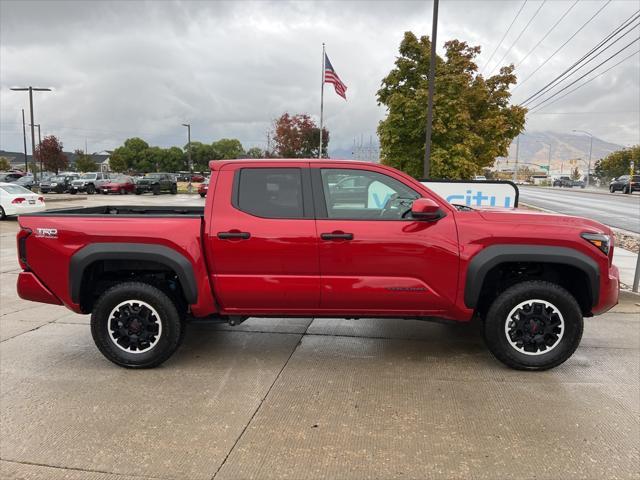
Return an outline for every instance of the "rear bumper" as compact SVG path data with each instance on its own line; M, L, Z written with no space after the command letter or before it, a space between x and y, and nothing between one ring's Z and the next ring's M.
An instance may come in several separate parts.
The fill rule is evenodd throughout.
M595 316L604 313L612 308L618 303L619 293L619 270L617 266L613 265L609 267L608 277L601 280L600 289L600 294L598 304L593 307L592 312Z
M17 286L17 292L20 298L31 301L58 305L62 305L62 302L46 287L40 281L32 272L21 272L18 277Z
M87 189L86 186L73 186L73 185L69 187L69 192L86 192Z

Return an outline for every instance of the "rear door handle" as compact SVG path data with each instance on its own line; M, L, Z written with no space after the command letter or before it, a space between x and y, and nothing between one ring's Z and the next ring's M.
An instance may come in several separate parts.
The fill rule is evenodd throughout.
M220 239L249 239L251 235L250 234L249 232L231 231L227 232L219 232L216 236Z
M323 233L320 235L321 239L326 240L353 240L354 236L352 233L337 232L333 232L331 233Z

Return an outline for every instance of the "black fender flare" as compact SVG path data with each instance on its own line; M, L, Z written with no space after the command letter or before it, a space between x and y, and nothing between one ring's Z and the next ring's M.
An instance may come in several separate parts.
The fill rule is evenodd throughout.
M69 268L69 289L71 298L74 303L79 303L82 283L85 270L90 265L96 261L103 260L143 260L152 261L163 265L175 272L180 282L186 299L189 304L197 303L198 291L197 284L192 264L185 256L170 248L162 245L135 243L110 243L92 243L77 251L71 257Z
M503 245L492 245L482 250L471 259L467 271L464 295L464 303L469 309L477 306L483 284L487 273L494 267L502 263L510 262L528 262L551 263L568 265L577 268L586 274L589 281L590 292L589 293L592 300L592 306L598 304L599 296L600 273L598 265L593 259L578 251L567 247L532 245L518 245L507 244Z

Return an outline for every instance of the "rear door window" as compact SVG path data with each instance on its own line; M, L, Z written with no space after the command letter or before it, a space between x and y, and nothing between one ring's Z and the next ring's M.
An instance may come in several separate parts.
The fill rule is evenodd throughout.
M236 172L236 179L234 183L234 206L242 211L259 217L270 218L304 218L304 206L301 168L245 168Z

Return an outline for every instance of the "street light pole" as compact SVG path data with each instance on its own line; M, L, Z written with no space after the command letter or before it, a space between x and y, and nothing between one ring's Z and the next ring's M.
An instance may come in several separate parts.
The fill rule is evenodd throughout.
M192 179L193 169L191 153L191 138L190 131L191 125L189 124L183 124L181 125L186 127L188 132L188 159L189 173L188 192L191 193L192 191Z
M433 0L432 30L430 59L428 83L428 94L427 119L425 145L425 155L423 169L423 176L426 180L430 176L432 120L433 114L433 99L435 83L436 50L437 38L438 10L439 0Z
M22 119L23 133L24 151L25 171L26 172L28 172L28 168L27 149L26 135L25 116L24 109L22 109Z
M517 184L517 175L519 159L519 143L520 135L517 136L516 147L516 151L515 166L513 176L513 182Z
M574 129L573 132L577 132L587 134L590 138L590 144L588 160L587 173L586 187L589 187L590 181L590 172L592 156L593 136L592 134L586 131L582 130L578 130Z
M28 91L29 93L31 128L32 152L32 156L35 160L35 137L34 124L33 95L33 91L51 91L51 88L41 88L29 86L30 87L14 87L10 89L13 91ZM34 181L37 181L37 176L35 171L34 174Z

